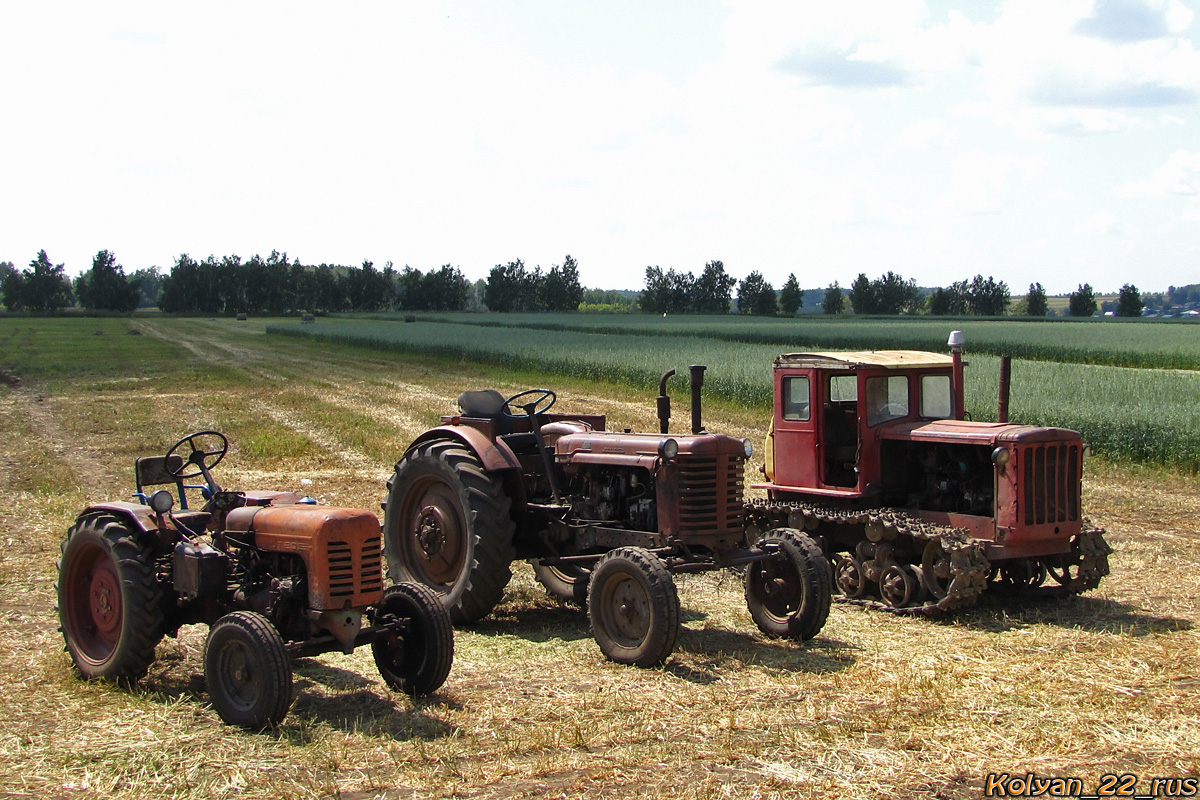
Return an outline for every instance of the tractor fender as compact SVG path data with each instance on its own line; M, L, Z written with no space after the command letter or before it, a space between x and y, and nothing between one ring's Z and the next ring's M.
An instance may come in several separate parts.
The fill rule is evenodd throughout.
M521 466L519 461L508 446L502 442L495 441L473 427L446 425L433 428L421 434L410 446L410 450L430 440L445 439L457 440L463 444L477 456L486 471L493 472L508 470L519 470Z
M101 514L113 514L128 522L132 529L144 533L158 533L158 527L154 512L149 506L131 502L121 501L112 501L90 505L77 516L77 522Z

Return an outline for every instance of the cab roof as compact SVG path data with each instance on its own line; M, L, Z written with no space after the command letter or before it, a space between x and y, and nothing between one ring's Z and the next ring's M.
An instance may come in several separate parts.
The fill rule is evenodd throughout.
M923 351L899 350L882 350L880 351L800 353L784 354L777 357L774 362L775 367L838 369L873 368L898 369L931 368L951 367L954 361L950 355Z

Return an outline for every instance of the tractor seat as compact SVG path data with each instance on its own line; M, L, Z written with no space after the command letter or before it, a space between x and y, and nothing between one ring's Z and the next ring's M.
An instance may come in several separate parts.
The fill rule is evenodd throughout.
M493 389L463 391L458 397L457 401L463 416L493 419L501 414L505 406L505 398L497 391Z
M180 471L183 466L183 458L178 455L172 455L169 464L166 456L154 456L142 457L135 460L135 470L136 480L139 490L144 486L162 485L167 484L176 485L181 482L171 474L171 470Z

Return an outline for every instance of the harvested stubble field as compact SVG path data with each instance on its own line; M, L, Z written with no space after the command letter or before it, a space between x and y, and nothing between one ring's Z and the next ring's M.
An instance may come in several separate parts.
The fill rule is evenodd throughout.
M228 487L295 489L303 477L322 501L377 509L391 465L412 437L450 409L460 389L490 386L512 392L550 381L533 374L262 335L261 323L157 319L42 321L0 318L0 432L6 445L0 453L0 635L7 644L0 671L0 795L23 797L635 797L981 797L988 772L1082 777L1088 789L1105 773L1184 777L1200 775L1200 558L1197 554L1200 486L1194 478L1095 463L1086 483L1087 508L1114 544L1113 572L1097 592L1042 604L988 595L977 608L942 620L902 618L836 605L824 632L805 648L762 638L744 610L740 582L732 573L682 578L685 627L677 650L663 669L641 670L606 663L590 637L584 614L546 599L523 567L494 618L456 633L457 661L440 693L415 702L385 689L367 651L297 661L297 704L279 731L255 736L222 726L197 681L204 630L190 628L159 646L159 661L134 692L74 679L53 615L54 562L61 536L85 503L129 494L134 456L162 451L187 430L216 426L229 434L235 449L218 469ZM611 426L653 429L652 395L595 383L553 380L565 408L606 412ZM712 404L706 411L707 427L761 440L766 422L758 414Z

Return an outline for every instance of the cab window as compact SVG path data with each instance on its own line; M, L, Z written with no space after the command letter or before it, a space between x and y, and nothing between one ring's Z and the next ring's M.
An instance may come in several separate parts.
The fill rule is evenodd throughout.
M806 421L810 419L810 390L808 377L802 376L784 377L782 385L782 398L783 402L782 415L784 420Z
M935 419L949 419L952 415L951 380L949 375L926 375L921 377L920 417Z
M909 416L908 376L882 376L869 378L865 381L867 420L868 426L874 426L890 420Z
M838 403L848 402L857 403L857 375L853 373L832 375L829 380L829 391L828 398L829 402Z

